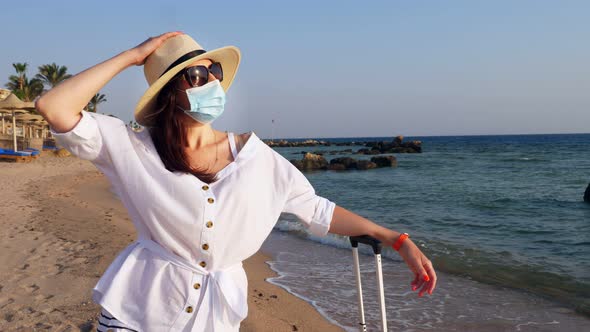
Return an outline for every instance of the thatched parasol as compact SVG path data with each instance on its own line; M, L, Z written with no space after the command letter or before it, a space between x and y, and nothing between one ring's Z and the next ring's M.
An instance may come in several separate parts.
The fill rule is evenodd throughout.
M25 102L21 100L15 95L13 93L9 95L3 100L0 100L0 109L31 109L29 110L35 109L34 102Z
M45 119L40 115L29 113L23 113L25 114L16 115L16 121L18 121L22 123L24 131L25 130L27 130L29 137L33 137L33 132L30 130L34 129L38 128L35 128L35 124L41 123ZM25 126L25 125L27 125L26 129Z
M5 118L9 118L9 116L7 117L4 116L7 114L12 114L12 111L10 110L6 110L0 109L0 116L2 120L2 129L1 133L4 134L5 134Z
M9 95L13 93L9 90L5 89L0 89L0 100L4 100Z
M25 113L28 110L35 110L34 102L24 102L19 99L15 94L11 94L3 100L0 100L0 110L4 109L5 110L12 110L13 131L13 135L14 151L17 151L16 131L15 129L16 127L15 110L23 110Z

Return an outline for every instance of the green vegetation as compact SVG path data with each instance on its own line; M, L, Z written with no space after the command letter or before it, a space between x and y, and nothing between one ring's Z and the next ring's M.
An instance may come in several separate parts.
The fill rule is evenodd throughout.
M9 89L20 99L27 102L33 101L45 92L72 76L68 74L66 66L60 66L55 63L42 65L38 67L38 73L32 78L27 77L27 71L30 66L26 63L12 63L17 75L10 75L5 86ZM85 109L90 112L96 112L99 104L107 101L106 96L99 92L89 101Z

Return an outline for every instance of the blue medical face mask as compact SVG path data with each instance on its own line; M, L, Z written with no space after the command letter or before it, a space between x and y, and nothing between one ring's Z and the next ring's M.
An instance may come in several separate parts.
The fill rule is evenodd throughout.
M225 93L221 85L219 80L214 80L203 85L184 90L178 89L186 92L190 106L190 110L184 110L177 105L177 107L184 111L188 115L198 122L205 124L211 123L223 113L225 101L226 100Z

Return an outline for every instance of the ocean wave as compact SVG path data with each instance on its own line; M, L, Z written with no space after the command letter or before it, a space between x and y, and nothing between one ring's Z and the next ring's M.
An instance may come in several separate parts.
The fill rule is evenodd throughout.
M440 225L440 226L457 227L462 227L480 229L496 229L499 227L503 227L503 225L495 223L493 224L478 224L463 222L458 222L438 221L434 221L433 224Z
M549 160L541 158L529 157L513 157L509 158L503 158L498 160L501 162L517 162L536 163L549 162Z
M557 245L578 246L590 246L590 242L588 241L577 242L569 243L560 238L561 239L552 240L546 239L531 241L534 243L540 244ZM565 253L560 253L563 254L567 254Z
M476 281L530 292L562 303L571 306L581 313L590 316L590 283L581 282L568 275L562 275L547 271L544 266L524 263L519 261L507 250L493 252L450 244L446 242L430 239L427 244L415 239L416 244L429 256L437 270L456 275L469 278ZM350 248L350 243L347 237L331 234L324 237L313 236L299 223L281 219L274 228L294 236L326 245L341 248ZM402 261L398 253L388 248L382 252L382 258L397 261ZM554 233L554 231L536 230L515 230L513 232L543 234ZM359 252L368 255L373 255L372 250L367 246L359 246ZM588 245L588 242L579 242L578 245ZM540 240L547 244L549 240Z
M494 252L460 246L433 240L429 240L428 253L434 265L438 270L460 276L464 276L476 281L525 291L571 306L581 313L590 316L590 283L581 281L567 274L559 274L548 271L546 266L521 262L509 252L505 250Z
M513 229L512 232L519 234L554 234L555 232L555 230L549 229Z
M539 208L548 209L556 208L557 209L565 208L572 209L586 208L586 205L581 199L575 200L564 198L546 197L548 198L516 198L506 197L485 199L478 197L473 197L467 200L467 204L472 208L483 211L500 211L505 212L509 209L520 211L527 211L538 210Z

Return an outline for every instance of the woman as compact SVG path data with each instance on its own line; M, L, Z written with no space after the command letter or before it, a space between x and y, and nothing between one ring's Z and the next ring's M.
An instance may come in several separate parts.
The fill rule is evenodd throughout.
M282 212L294 214L313 234L370 235L397 249L415 276L410 288L432 294L437 278L431 263L407 235L380 226L317 195L306 177L285 158L268 146L253 132L238 135L214 130L210 124L223 113L226 92L232 83L240 61L240 51L232 45L207 52L189 36L180 32L170 32L152 38L72 77L53 88L36 101L36 108L48 122L57 141L74 155L92 162L106 175L126 208L137 231L137 240L120 252L93 289L93 300L102 307L98 330L179 331L236 331L247 314L247 281L242 261L257 252ZM88 101L114 76L131 65L143 65L149 87L138 103L135 112L135 120L149 129L139 132L132 131L118 118L82 111Z

